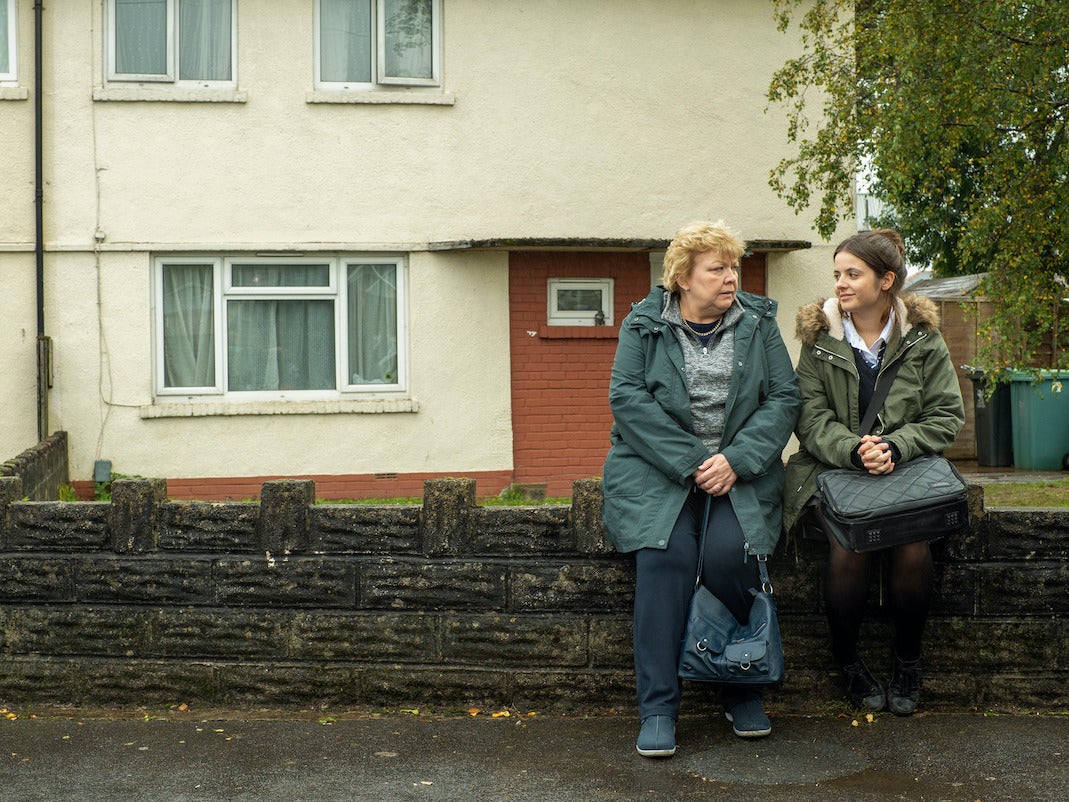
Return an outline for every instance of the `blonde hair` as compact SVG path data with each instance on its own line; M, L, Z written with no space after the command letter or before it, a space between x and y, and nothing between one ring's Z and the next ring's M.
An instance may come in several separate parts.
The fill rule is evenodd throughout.
M721 219L713 223L701 221L688 224L678 231L665 252L662 282L667 291L676 292L679 288L679 281L689 275L692 269L694 257L704 252L713 252L728 259L733 263L740 259L746 249L745 242L738 234L730 230Z

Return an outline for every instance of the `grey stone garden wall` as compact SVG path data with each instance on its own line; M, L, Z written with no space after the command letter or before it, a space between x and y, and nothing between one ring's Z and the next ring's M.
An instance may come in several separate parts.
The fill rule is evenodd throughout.
M161 480L115 480L110 503L25 502L18 477L0 479L0 705L60 704L134 707L185 704L250 708L341 708L359 705L451 709L508 705L524 710L632 709L632 561L607 547L600 526L600 482L576 482L572 507L477 507L471 479L429 481L422 506L316 505L311 481L268 482L259 503L171 502ZM937 601L927 640L926 704L933 709L1066 709L1069 705L1069 513L1011 511L983 512L979 488L972 488L976 524L971 533L939 550ZM812 543L787 545L772 563L788 661L788 680L768 698L776 709L810 711L843 704L827 651L819 590L820 554ZM876 613L865 632L866 650L876 668L889 661L889 630L875 590ZM708 689L687 688L694 702L708 698Z
M21 482L23 496L32 500L49 500L59 498L59 487L69 483L67 436L66 432L57 432L33 447L28 449L17 456L0 464L0 477L18 477Z

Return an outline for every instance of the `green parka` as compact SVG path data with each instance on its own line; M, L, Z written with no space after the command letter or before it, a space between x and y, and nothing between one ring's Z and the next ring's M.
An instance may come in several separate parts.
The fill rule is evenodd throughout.
M801 449L789 458L783 514L784 530L789 532L798 521L805 505L817 490L816 476L829 468L852 468L851 455L860 438L859 378L851 346L846 339L836 298L803 306L798 312L796 334L802 345L797 368L802 407L796 431ZM956 373L939 330L937 308L928 298L908 296L895 299L896 325L885 348L881 372L897 360L902 363L872 430L899 448L902 462L924 454L940 453L952 444L964 423L964 409Z
M603 469L603 519L608 537L621 552L649 547L665 549L672 529L692 487L694 471L711 455L701 439L694 434L682 347L671 324L662 317L666 290L658 286L628 314L621 326L608 398L614 418L610 449ZM734 327L733 365L720 450L739 477L729 495L751 554L769 554L774 549L781 527L780 515L784 470L781 454L797 419L799 395L792 364L776 323L776 303L767 298L742 292L736 297L744 313Z

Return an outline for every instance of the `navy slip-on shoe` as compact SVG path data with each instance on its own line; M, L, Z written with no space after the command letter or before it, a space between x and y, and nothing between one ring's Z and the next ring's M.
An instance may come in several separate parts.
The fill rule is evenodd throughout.
M654 715L643 720L636 744L636 748L639 754L645 757L671 757L676 752L675 733L675 722L670 716L660 715Z
M771 723L763 708L760 693L751 692L738 694L724 693L725 718L732 723L734 735L744 738L757 738L769 735L772 730Z

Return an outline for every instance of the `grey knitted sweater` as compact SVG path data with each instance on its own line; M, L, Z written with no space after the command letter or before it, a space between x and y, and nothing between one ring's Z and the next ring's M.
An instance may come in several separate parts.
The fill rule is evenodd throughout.
M744 312L737 300L725 314L721 325L704 347L700 338L684 326L680 311L678 294L667 294L663 316L672 325L681 344L684 357L684 367L690 397L694 431L710 450L710 455L718 453L725 422L725 410L732 370L734 339L734 328Z

